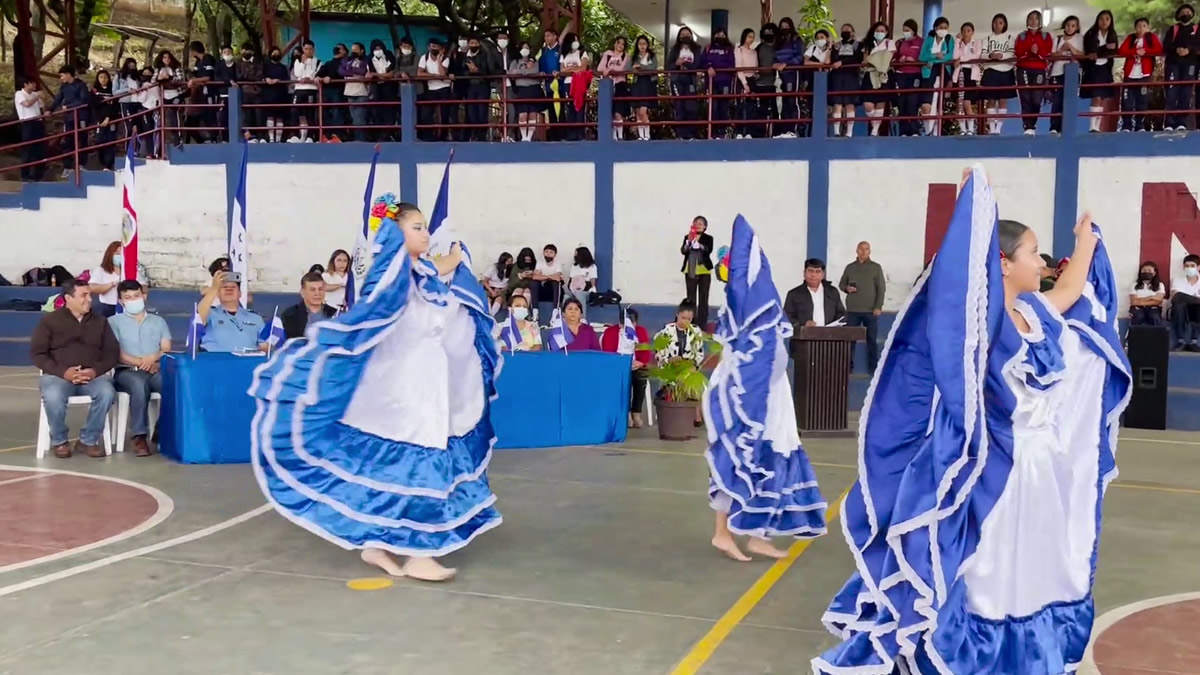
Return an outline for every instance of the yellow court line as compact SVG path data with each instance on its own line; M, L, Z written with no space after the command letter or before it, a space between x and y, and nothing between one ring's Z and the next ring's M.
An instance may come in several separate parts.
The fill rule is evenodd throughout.
M1185 494L1200 495L1200 489L1182 488L1159 486L1133 485L1118 483L1120 482L1112 482L1111 487L1121 488L1129 490L1136 490L1153 491L1180 494Z
M29 444L25 445L17 446L5 448L0 449L0 453L4 453L9 452L29 449L37 447L33 444Z
M735 603L689 651L671 672L671 675L695 675L738 624L742 622L803 553L810 547L814 539L796 541L789 549L786 557L775 562ZM832 526L838 515L841 503L847 495L849 487L828 507L826 514L827 525Z

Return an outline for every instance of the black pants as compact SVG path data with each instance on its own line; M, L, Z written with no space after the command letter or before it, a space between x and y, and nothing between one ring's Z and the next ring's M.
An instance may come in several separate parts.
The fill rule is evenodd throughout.
M97 129L96 133L95 142L98 147L97 152L102 169L113 170L115 167L115 157L118 146L111 144L118 139L116 124L111 124L108 126L103 126Z
M428 89L419 96L418 115L419 125L426 127L418 130L418 139L425 141L433 141L443 137L446 132L444 128L428 128L428 125L445 125L450 106L440 103L444 101L452 100L453 93L450 87L440 89Z
M1046 70L1018 68L1016 73L1019 90L1019 99L1021 107L1022 117L1021 122L1025 130L1035 130L1042 103L1045 96L1045 90L1040 88L1023 88L1027 87L1040 87L1046 83Z
M756 112L752 119L760 120L759 124L751 125L751 137L762 138L769 136L770 121L779 119L776 97L777 91L772 77L769 73L767 77L772 81L760 84L756 82L752 89L753 93L757 95L749 101L749 110Z
M730 119L730 103L731 99L727 97L731 91L729 83L712 86L712 130L712 138L724 138L728 128L727 123Z
M1062 116L1064 104L1064 97L1065 93L1063 88L1065 77L1060 75L1049 78L1051 83L1055 88L1051 90L1051 108L1050 129L1053 132L1062 133L1063 121Z
M1165 110L1169 113L1165 119L1165 125L1171 128L1188 126L1188 121L1193 115L1176 112L1191 109L1195 85L1189 84L1169 85L1166 92ZM1195 81L1197 73L1196 64L1190 63L1167 63L1164 68L1164 79L1169 82L1181 81L1186 82Z
M641 414L644 410L646 387L648 380L648 375L645 368L641 368L632 371L631 376L630 412Z
M878 319L873 312L847 312L846 317L846 326L862 326L866 328L866 346L868 373L873 373L877 367L879 354L878 341Z
M63 153L74 152L78 147L78 163L81 168L87 165L88 132L79 129L85 129L89 124L89 118L83 114L73 115L69 113L65 116L63 131L68 134L62 137L61 149ZM69 170L75 169L76 159L74 155L67 155L63 160L64 167Z
M692 139L697 137L697 126L693 123L699 119L698 107L698 100L694 98L682 98L696 95L696 81L693 76L671 77L671 93L675 98L673 105L676 125L673 130L677 139Z
M1122 110L1128 114L1122 116L1124 130L1133 131L1146 131L1150 129L1149 121L1146 117L1145 112L1148 108L1148 88L1142 85L1150 81L1150 77L1125 79L1127 86L1123 88L1122 105Z
M921 88L923 83L920 73L902 73L895 75L896 86L899 91L899 115L902 119L899 123L900 135L905 136L919 136L921 129L921 121L918 117L923 94L915 90Z
M1200 298L1183 293L1176 293L1172 298L1171 302L1172 326L1176 343L1181 344L1188 342L1200 342L1200 316Z
M45 156L45 142L40 140L45 137L45 127L42 119L30 119L19 123L21 143L30 143L21 147L21 164L28 164L41 161ZM33 166L26 166L20 169L21 181L37 181L43 178L45 171L45 165L38 164Z
M470 82L467 87L467 99L473 101L481 101L477 103L471 103L466 105L467 123L473 125L468 130L469 139L476 141L482 141L487 139L488 131L487 125L489 121L489 102L491 93L490 84L486 81L481 80Z
M703 274L692 277L685 277L688 300L695 304L696 310L694 323L703 330L707 331L709 293L712 278L712 274Z
M1130 326L1163 326L1165 322L1162 313L1162 308L1157 306L1137 306L1130 308Z
M775 135L786 133L797 133L800 115L800 99L798 99L800 78L798 71L782 71L780 75L781 81L781 103L780 124L777 124L773 131Z

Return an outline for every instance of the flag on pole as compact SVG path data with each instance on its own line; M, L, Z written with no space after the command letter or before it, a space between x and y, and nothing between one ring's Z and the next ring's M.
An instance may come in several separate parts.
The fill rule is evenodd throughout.
M635 352L637 343L637 337L636 328L626 309L623 313L624 315L622 330L619 335L618 349L618 353L623 354L631 355Z
M429 215L428 225L431 237L430 244L430 256L439 257L449 254L454 243L461 243L451 224L443 228L448 216L449 182L451 165L455 154L452 148L445 165L441 182L434 206Z
M123 174L122 200L123 204L122 223L122 237L123 249L122 254L124 275L124 280L136 280L138 268L138 215L134 204L135 180L135 164L134 145L136 141L136 136L131 134L127 146L125 166Z
M562 319L561 310L556 307L553 312L550 324L550 335L549 335L551 350L567 352L567 348L574 340L575 336L567 327L565 323Z
M348 309L353 306L358 297L358 276L365 277L367 269L367 258L369 254L369 226L373 197L373 192L377 165L380 155L380 146L376 145L363 197L363 209L361 226L357 229L356 240L353 250L350 268L347 274L345 290L345 307Z
M230 271L240 274L241 278L240 293L240 303L242 307L248 307L248 251L246 213L246 193L248 154L248 143L242 142L243 148L238 186L231 212L229 235L228 255L230 263Z
M273 349L281 344L285 338L285 331L278 313L278 306L276 306L270 324L265 325L259 335L259 342L268 344L268 357Z
M519 325L517 320L510 312L509 316L505 324L501 330L501 339L507 350L511 352L515 352L522 341Z
M198 311L198 303L194 303L194 309L186 340L186 347L190 350L192 358L195 358L199 344L202 340L206 331L206 325L200 318Z

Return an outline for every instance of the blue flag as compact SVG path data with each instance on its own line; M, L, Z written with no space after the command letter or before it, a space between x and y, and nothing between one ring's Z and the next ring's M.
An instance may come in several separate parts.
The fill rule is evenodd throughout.
M241 277L240 303L242 307L248 307L248 268L249 270L246 212L247 169L248 163L248 143L244 142L241 161L240 176L230 218L228 254L231 272L238 273Z
M200 318L198 311L198 304L194 304L194 311L191 319L185 344L186 348L190 350L193 358L195 357L198 347L204 336L206 331L206 325Z
M351 308L357 300L357 277L361 272L365 277L368 250L370 214L373 202L373 192L377 165L380 155L380 150L377 145L372 160L368 178L363 197L363 207L361 227L357 228L356 240L345 284L345 309Z
M444 170L437 197L429 218L429 231L432 236L441 226L448 214L449 186L450 169L454 156L452 149L445 165Z
M501 339L507 350L511 352L515 352L522 341L522 337L518 323L515 317L510 313L507 321L501 330Z

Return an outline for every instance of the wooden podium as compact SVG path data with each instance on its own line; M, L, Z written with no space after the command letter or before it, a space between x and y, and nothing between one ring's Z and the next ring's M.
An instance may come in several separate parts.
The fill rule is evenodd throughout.
M791 353L794 364L793 395L798 428L802 435L810 437L843 437L855 435L848 425L848 395L854 343L866 339L866 327L828 326L799 326L792 339Z

